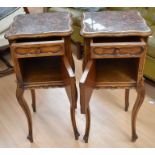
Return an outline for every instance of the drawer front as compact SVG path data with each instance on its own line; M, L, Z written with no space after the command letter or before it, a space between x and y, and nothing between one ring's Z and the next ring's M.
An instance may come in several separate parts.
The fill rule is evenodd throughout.
M51 55L55 56L64 55L64 42L56 43L52 43L51 42L47 43L35 44L31 43L33 44L29 43L31 44L25 43L27 44L21 43L16 43L13 45L14 49L14 53L16 54L16 57L27 57L44 56L53 56Z
M110 47L108 46L109 47L103 46L91 46L91 57L94 58L110 57L115 56L121 57L122 56L136 56L140 55L144 52L144 48L146 47L143 46L129 46L131 47L125 46L119 46L113 47L115 46Z

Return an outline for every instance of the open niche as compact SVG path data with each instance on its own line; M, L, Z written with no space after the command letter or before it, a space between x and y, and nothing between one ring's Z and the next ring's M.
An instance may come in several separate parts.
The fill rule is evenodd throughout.
M21 72L21 73L23 80L24 83L39 82L59 82L63 81L62 68L62 57L58 56L50 56L46 57L38 57L24 58L20 58L19 60L19 64Z
M135 84L137 80L139 58L114 58L108 58L106 59L93 59L89 69L89 73L86 78L86 81L89 82L93 82L97 85L104 83L104 84L106 83L112 85L115 83L128 83Z

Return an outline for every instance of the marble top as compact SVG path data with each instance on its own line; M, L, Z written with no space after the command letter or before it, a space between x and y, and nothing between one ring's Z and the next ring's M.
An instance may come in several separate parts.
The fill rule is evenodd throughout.
M53 13L48 13L30 14L20 15L16 16L12 24L7 32L6 31L5 38L6 38L10 40L22 38L33 38L37 37L56 36L66 36L71 34L72 32L72 22L69 13L61 12L55 12Z
M148 36L151 34L151 30L150 29L147 25L144 19L143 19L138 11L132 11L134 10L130 11L112 11L92 12L87 12L83 14L83 17L81 35L83 35L85 37L106 36Z

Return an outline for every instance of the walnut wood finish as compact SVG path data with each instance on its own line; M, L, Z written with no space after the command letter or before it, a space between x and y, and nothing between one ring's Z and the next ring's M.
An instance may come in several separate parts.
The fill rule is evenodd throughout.
M132 141L135 141L138 137L136 131L136 120L138 112L141 106L144 99L145 94L145 90L143 78L143 72L145 59L147 48L147 38L151 33L145 22L138 12L134 11L103 11L105 12L93 13L84 13L83 18L81 34L84 36L85 44L85 55L83 63L83 74L80 81L80 97L81 113L86 115L86 127L85 134L83 138L86 143L88 142L89 133L90 129L90 116L89 103L93 90L93 89L108 88L118 88L125 89L125 111L128 111L129 103L129 90L134 87L137 91L137 98L132 111L131 121L132 131Z
M61 41L52 41L32 43L22 43L18 44L20 43L15 44L17 43L12 44L12 48L15 48L16 54L17 57L20 58L25 57L23 58L28 57L32 57L51 56L49 55L53 56L64 55L64 40L59 40Z
M32 102L32 106L33 112L36 112L36 99L35 90L33 89L31 89Z
M23 96L24 92L24 89L20 88L22 87L17 86L16 95L18 102L23 110L27 118L28 126L28 130L29 130L27 138L31 141L29 142L33 142L33 137L32 122L31 113L27 104Z
M125 91L125 111L128 111L129 103L129 91L131 90L127 89Z
M136 120L138 112L143 102L145 95L145 90L143 78L141 82L138 86L137 89L137 98L135 103L133 107L132 114L132 123L131 121L132 125L131 124L132 128L132 140L133 142L136 141L137 137L138 138L136 131Z
M74 68L74 64L70 44L70 36L72 31L71 26L71 19L69 13L46 13L44 14L20 15L16 17L12 25L8 31L5 36L10 41L11 52L14 64L14 67L17 79L17 90L16 95L19 103L26 115L29 129L28 138L32 143L33 141L32 120L30 111L28 106L23 96L24 90L26 89L30 89L32 98L32 104L33 112L36 112L36 102L35 89L40 88L65 87L70 103L70 112L73 129L76 141L78 139L79 135L76 124L75 114L75 110L77 106L77 91L75 77L73 70Z
M127 57L133 55L133 57L139 57L139 55L143 53L145 46L145 42L142 40L138 40L138 38L131 40L131 37L125 37L123 40L127 42L121 42L122 40L118 38L115 41L112 37L111 41L110 39L107 40L103 39L102 41L100 37L99 41L92 40L90 45L91 47L91 58L110 58L117 56L122 57ZM109 42L104 42L104 41L108 41Z

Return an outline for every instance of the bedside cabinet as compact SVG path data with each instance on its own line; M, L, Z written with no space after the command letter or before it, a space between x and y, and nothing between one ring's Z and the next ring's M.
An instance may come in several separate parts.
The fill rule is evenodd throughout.
M70 36L72 32L71 22L72 24L72 21L69 13L41 13L39 14L20 15L15 18L13 23L8 31L5 36L9 40L10 44L12 57L14 64L15 71L17 79L17 88L16 95L17 99L25 114L27 118L29 130L28 139L33 143L33 138L32 121L31 114L28 106L23 96L24 90L28 89L31 90L32 98L32 106L34 113L36 110L35 89L42 88L64 87L68 96L70 103L70 109L71 119L76 140L79 136L76 125L75 114L75 110L77 106L77 95L76 82L74 72L74 64L72 55L71 48Z
M83 74L80 81L80 95L81 113L86 114L86 128L84 138L83 138L85 142L88 142L89 133L90 129L90 117L89 102L94 88L95 89L106 88L117 89L115 88L125 89L125 111L129 110L128 109L129 103L129 89L134 88L137 90L138 95L132 111L132 141L135 141L138 137L136 133L136 120L138 112L141 106L144 99L145 92L143 76L143 72L145 59L147 48L147 39L151 32L144 20L137 11L102 11L104 12L84 13L83 16L81 35L84 37L85 43L85 56L83 64Z

